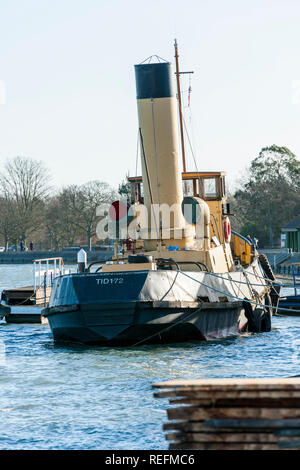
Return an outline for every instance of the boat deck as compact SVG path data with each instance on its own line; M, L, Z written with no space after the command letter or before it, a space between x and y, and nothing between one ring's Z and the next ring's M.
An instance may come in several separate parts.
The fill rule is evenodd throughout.
M279 315L292 315L296 316L300 315L300 288L296 286L292 286L290 287L286 287L281 290L281 296L279 302ZM291 311L280 310L280 307L287 309L287 308L291 310ZM295 310L299 310L299 313L295 312Z
M10 305L17 305L21 304L26 305L32 305L33 301L32 297L35 295L33 286L25 286L23 287L19 287L10 289L6 289L2 291L1 300L5 302L5 304Z
M48 287L45 292L45 288L40 288L35 291L34 286L25 286L17 288L7 289L2 291L1 299L3 303L0 306L0 319L4 318L7 323L43 323L47 320L41 317L41 311L48 302L51 290L52 289Z

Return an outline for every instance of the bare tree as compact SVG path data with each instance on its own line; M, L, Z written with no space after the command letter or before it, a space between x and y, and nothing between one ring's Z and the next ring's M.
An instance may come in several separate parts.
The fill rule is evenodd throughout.
M117 198L117 194L107 183L98 181L92 181L80 186L73 185L64 189L64 200L69 213L72 215L74 227L86 233L88 242L88 249L91 250L91 244L92 238L96 233L96 225L99 219L97 215L97 208L103 203L110 203Z
M10 242L16 243L18 239L18 225L16 205L15 201L8 198L4 196L0 196L0 233L3 238L4 245L6 251Z
M43 218L43 203L50 190L49 184L50 178L49 171L41 161L36 161L32 159L23 157L16 157L7 161L4 168L4 172L0 176L1 190L6 200L13 201L15 206L14 218L18 226L17 232L21 240L25 243L28 236L33 233L39 228Z
M77 234L76 229L74 226L73 217L66 203L67 193L66 195L66 190L62 190L61 192L50 199L46 205L45 216L45 226L47 233L48 239L50 242L50 248L57 250L62 249L65 245L70 246L73 244Z

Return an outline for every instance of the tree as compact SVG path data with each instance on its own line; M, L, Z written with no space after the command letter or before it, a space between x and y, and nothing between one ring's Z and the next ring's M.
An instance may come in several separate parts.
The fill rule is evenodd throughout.
M4 246L7 251L10 240L16 244L18 238L16 235L18 229L18 225L16 217L16 205L15 201L8 198L4 196L0 196L0 233L3 238Z
M129 202L130 202L131 198L131 186L129 181L122 181L122 182L118 187L118 193Z
M110 187L107 183L99 181L92 181L80 186L72 185L64 189L64 202L69 214L72 218L72 223L75 228L85 232L87 236L88 245L88 249L91 250L91 245L92 237L96 235L96 226L99 219L97 215L97 209L101 204L114 202L112 201L117 198L116 192L110 188Z
M292 187L300 189L300 163L296 156L287 148L274 145L270 147L266 147L261 150L258 157L251 162L250 169L250 182L255 183L253 182L260 183L274 181L283 180Z
M15 209L14 216L17 227L16 230L17 237L25 243L28 235L38 230L43 219L43 203L50 190L49 183L50 178L49 171L41 161L36 161L32 159L23 157L17 157L7 161L4 168L4 172L0 176L0 183L2 192L7 201L13 201Z
M66 245L68 246L72 246L76 237L76 231L74 228L73 218L65 202L65 196L66 198L65 190L62 190L61 192L50 199L46 205L45 212L45 223L46 233L51 249L60 250Z
M262 245L268 245L273 246L275 241L279 239L281 229L288 221L300 214L300 163L296 156L286 147L280 147L273 145L261 150L258 157L252 161L248 172L248 180L235 194L235 199L240 209L240 213L242 218L242 227L241 232L245 235L249 234L258 238Z

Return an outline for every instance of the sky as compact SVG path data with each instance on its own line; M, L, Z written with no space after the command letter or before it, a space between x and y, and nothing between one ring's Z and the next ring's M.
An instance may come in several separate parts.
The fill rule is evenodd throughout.
M137 136L138 127L134 70L134 65L155 54L174 63L174 38L178 40L181 71L193 71L190 83L187 75L182 76L183 103L185 119L196 160L196 168L188 145L187 165L189 170L227 171L229 182L234 188L253 158L257 157L261 148L274 144L287 147L300 157L300 0L253 0L249 1L221 0L150 0L0 0L0 172L6 160L18 156L24 156L43 161L49 169L56 187L96 180L105 181L115 187L130 174L136 174ZM187 101L189 84L192 89L189 107Z

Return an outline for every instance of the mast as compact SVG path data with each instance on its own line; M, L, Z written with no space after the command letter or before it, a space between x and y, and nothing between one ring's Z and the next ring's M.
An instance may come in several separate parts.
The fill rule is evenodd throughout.
M181 141L182 157L183 167L183 171L186 172L185 148L184 143L183 121L182 116L181 92L180 85L180 83L179 60L177 40L175 39L174 45L175 49L176 72L177 88L177 94L179 109L179 115L180 129Z

